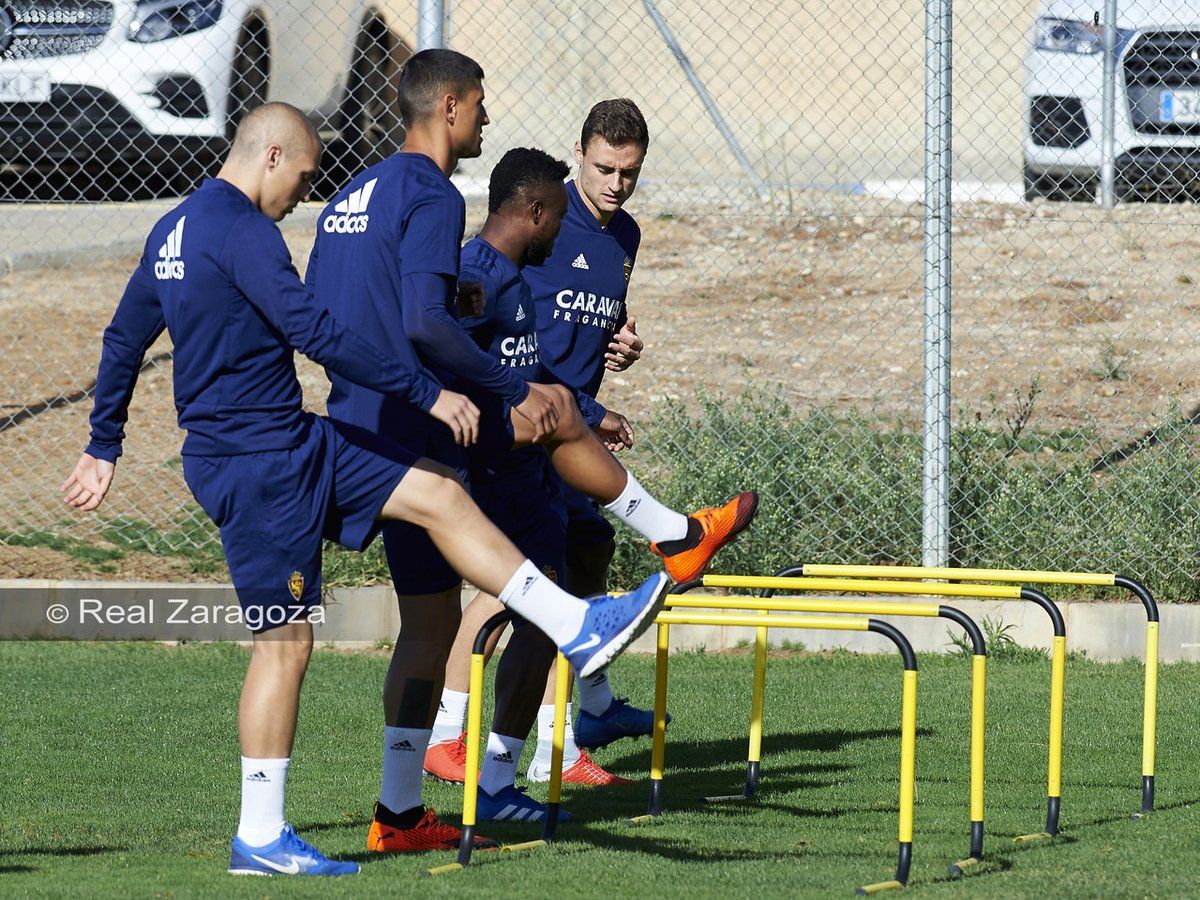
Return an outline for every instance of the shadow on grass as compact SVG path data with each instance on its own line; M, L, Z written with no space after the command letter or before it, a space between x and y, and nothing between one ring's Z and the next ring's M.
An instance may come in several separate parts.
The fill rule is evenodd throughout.
M56 846L58 847L34 847L0 853L0 874L20 874L41 871L39 867L16 863L8 860L29 856L80 857L88 857L114 853L128 852L129 847L119 846L73 847Z

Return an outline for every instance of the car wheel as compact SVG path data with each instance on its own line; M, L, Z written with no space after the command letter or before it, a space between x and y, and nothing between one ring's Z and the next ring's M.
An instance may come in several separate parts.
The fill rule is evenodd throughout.
M230 74L230 85L226 117L226 138L232 142L238 125L247 113L266 102L270 75L269 34L262 23L248 23L242 30L237 42Z
M391 33L381 21L374 20L365 24L356 44L354 59L348 78L345 97L340 115L340 135L345 154L344 165L353 172L396 151L402 143L402 127L398 116L393 79L396 69L393 57L394 44Z

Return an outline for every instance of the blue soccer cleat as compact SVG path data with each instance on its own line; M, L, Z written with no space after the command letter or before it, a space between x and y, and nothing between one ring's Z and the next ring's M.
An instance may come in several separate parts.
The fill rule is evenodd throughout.
M650 736L653 732L654 716L653 710L642 710L629 705L626 698L614 698L608 709L598 716L581 711L574 725L574 736L578 746L587 749L600 749L624 737ZM667 725L672 720L668 712L666 716Z
M240 875L315 875L330 876L356 874L361 870L357 863L332 860L298 836L291 825L286 825L279 837L271 843L261 847L252 847L235 836L232 846L229 873Z
M528 796L525 789L509 785L500 790L497 794L491 795L480 788L477 799L477 821L499 822L503 821L544 822L549 808ZM558 812L558 822L570 822L573 816L561 808Z
M575 639L559 648L580 677L586 677L605 667L648 627L665 603L668 580L666 573L657 573L632 592L621 596L603 595L588 599L589 608L580 631Z

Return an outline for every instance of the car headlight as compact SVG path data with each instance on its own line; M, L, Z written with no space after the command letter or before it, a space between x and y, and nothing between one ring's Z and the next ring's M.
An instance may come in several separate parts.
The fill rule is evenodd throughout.
M143 43L152 43L198 31L210 27L217 22L222 10L222 0L139 0L133 21L128 29L128 39Z
M1037 21L1036 47L1040 50L1086 55L1102 52L1104 28L1089 22L1045 17Z

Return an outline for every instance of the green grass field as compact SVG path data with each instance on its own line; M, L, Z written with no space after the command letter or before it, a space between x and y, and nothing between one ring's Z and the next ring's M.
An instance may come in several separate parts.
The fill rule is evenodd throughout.
M224 873L237 813L238 753L234 735L234 703L247 655L236 647L5 642L0 648L0 677L7 699L0 711L0 894L25 895L288 897L301 895L502 896L849 896L856 885L890 878L895 865L900 665L895 657L782 653L770 662L761 800L750 805L704 807L698 797L738 790L744 762L751 657L746 654L685 654L672 658L666 789L668 812L660 822L635 830L622 821L644 808L649 742L617 744L596 756L608 768L639 781L633 788L568 790L563 801L578 822L560 827L560 843L528 854L477 854L478 865L458 874L429 879L424 868L450 859L450 853L380 859L364 853L364 838L377 788L380 750L378 698L387 656L317 651L310 670L290 784L288 814L303 835L331 854L365 861L362 875L337 880L233 878ZM1068 661L1062 836L1051 846L1012 845L1012 835L1040 829L1044 814L1049 662L1020 651L991 661L988 699L987 868L957 882L946 878L947 864L967 850L967 744L969 664L964 657L925 655L919 662L916 825L911 890L930 896L1147 896L1195 893L1194 859L1200 858L1200 729L1195 714L1196 665L1164 666L1161 677L1158 814L1144 822L1129 821L1140 797L1141 665ZM613 667L618 690L646 703L651 696L652 660L630 657ZM462 792L431 783L427 801L455 816ZM480 829L509 842L536 836L528 825Z

